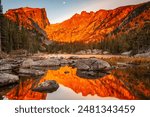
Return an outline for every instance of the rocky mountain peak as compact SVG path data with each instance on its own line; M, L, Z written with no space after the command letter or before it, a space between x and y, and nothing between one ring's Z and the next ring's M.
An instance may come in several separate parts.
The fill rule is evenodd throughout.
M22 8L15 9L11 9L6 12L5 15L7 17L13 21L19 23L19 25L22 25L30 29L33 29L34 27L32 22L33 21L42 29L46 28L46 26L50 25L49 20L48 20L45 8L36 8L24 7L20 7ZM32 21L31 20L32 18Z
M50 24L46 14L46 12L44 8L32 8L26 7L7 11L5 15L10 19L30 29L37 28L41 28L41 30L45 31L49 38L51 40L59 42L65 42L69 43L74 42L83 42L85 43L98 42L106 38L106 36L114 34L119 32L120 31L124 31L124 32L135 29L140 28L141 24L143 25L149 23L150 18L149 14L150 10L150 2L145 3L136 5L124 6L114 9L108 10L104 10L102 9L96 12L91 11L91 12L82 11L80 14L75 13L77 14L74 15L69 19L61 23L55 24Z

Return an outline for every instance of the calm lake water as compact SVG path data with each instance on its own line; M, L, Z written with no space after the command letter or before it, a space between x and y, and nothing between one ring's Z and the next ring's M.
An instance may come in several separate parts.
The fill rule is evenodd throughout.
M66 66L62 67L57 70L48 70L43 77L40 78L22 77L21 76L19 84L13 86L1 88L0 91L1 99L18 100L70 100L74 99L76 100L85 99L83 100L90 99L90 100L101 99L150 99L150 71L149 67L138 67L123 69L112 70L111 73L103 76L92 79L84 77L79 77L77 74L77 70L78 69ZM38 84L46 80L55 80L58 82L60 86L56 92L50 93L45 93L33 92L32 89L35 84Z

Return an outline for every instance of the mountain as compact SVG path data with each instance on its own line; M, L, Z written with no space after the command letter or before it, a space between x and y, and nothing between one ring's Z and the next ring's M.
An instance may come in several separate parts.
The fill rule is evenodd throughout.
M50 23L47 17L46 11L45 8L35 8L23 7L21 8L15 9L11 9L9 10L4 14L5 18L4 22L5 22L5 33L7 29L7 33L9 34L5 34L2 45L3 45L3 49L4 51L8 50L6 46L7 45L12 45L11 49L9 49L9 51L19 49L25 49L31 52L42 51L46 51L46 46L52 43L47 39L47 34L44 29L48 26L50 25ZM9 22L13 26L8 25ZM7 35L12 35L9 37L7 37ZM11 30L9 30L10 28L11 26ZM10 20L11 22L8 21ZM11 40L13 41L8 41Z
M128 31L135 28L139 28L140 26L150 22L150 2L142 4L127 6L117 8L113 10L100 10L96 12L91 12L89 13L85 11L81 12L81 14L75 14L74 16L67 20L61 23L52 25L51 25L45 29L50 39L55 40L53 41L68 42L77 42L75 41L84 42L88 42L86 43L92 42L99 41L103 39L107 36L114 33L122 31Z
M126 17L132 11L137 7L135 6L131 6L127 7L121 7L114 10L100 10L94 13L94 12L87 13L86 11L81 12L81 14L76 14L68 20L65 21L59 24L53 25L52 25L46 29L48 33L50 39L53 39L57 41L66 42L83 41L83 42L88 41L86 42L93 41L98 41L104 38L105 35L108 34L114 30Z
M48 18L47 18L45 9L33 8L28 8L28 7L10 10L6 12L5 16L6 16L10 19L28 28L29 29L34 29L39 30L45 32L48 36L49 39L58 42L65 42L69 43L74 42L81 42L85 43L98 42L104 39L109 36L115 35L121 32L126 32L137 29L141 29L144 25L150 24L150 2L149 2L141 4L120 7L112 10L100 10L96 12L90 12L82 11L81 14L76 14L69 19L61 23L55 24L50 24Z
M44 29L49 25L50 25L49 20L48 20L46 12L44 8L40 9L41 8L35 8L23 7L25 8L12 9L8 10L5 14L6 17L13 21L17 23L21 26L27 27L26 28L31 30L35 29L37 31L45 35L44 33L45 33Z

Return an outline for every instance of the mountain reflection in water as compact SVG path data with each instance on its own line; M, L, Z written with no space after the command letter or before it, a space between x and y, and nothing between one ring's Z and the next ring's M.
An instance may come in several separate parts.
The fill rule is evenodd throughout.
M29 79L25 79L27 80L21 79L19 85L14 88L9 92L6 94L6 98L10 99L11 100L39 100L46 99L46 95L48 95L44 93L34 92L31 90L32 86L33 85L35 80L31 78Z
M80 94L84 97L91 95L90 97L92 100L92 97L96 96L100 97L100 99L103 97L115 97L121 99L149 99L150 95L150 87L149 85L150 79L145 76L144 76L146 81L142 81L138 76L136 72L136 79L135 76L134 71L131 70L132 76L129 71L125 70L115 70L109 75L107 75L101 78L93 79L89 79L81 78L76 75L77 71L77 69L66 66L62 67L58 70L48 70L45 76L43 76L40 80L39 79L37 84L38 84L47 80L56 80L59 84L64 86L70 90L70 89L74 91L77 95ZM5 96L6 98L11 99L29 100L33 99L34 100L38 100L42 99L43 100L48 99L46 93L42 93L34 92L31 89L36 80L31 78L24 80L20 80L20 81L19 85L9 91ZM48 98L49 96L50 98L52 94L48 94ZM68 97L72 94L67 93ZM61 94L63 100L63 94ZM58 99L57 96L56 94L56 99ZM63 93L62 91L59 93ZM55 93L58 91L54 92Z

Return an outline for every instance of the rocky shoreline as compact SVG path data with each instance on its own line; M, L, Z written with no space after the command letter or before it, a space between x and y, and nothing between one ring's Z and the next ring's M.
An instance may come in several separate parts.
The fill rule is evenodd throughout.
M133 64L131 63L121 62L117 62L116 65L113 65L106 61L105 60L93 57L87 58L81 58L77 56L71 56L67 58L62 56L60 57L49 57L47 58L35 55L31 56L25 57L14 57L10 58L0 59L0 87L13 84L19 82L20 75L21 76L25 76L38 77L38 78L43 76L47 70L56 70L64 66L70 66L74 68L77 68L77 75L80 77L93 79L105 76L106 75L110 74L111 70L118 68L122 68L133 67ZM67 72L69 71L65 71L65 74L69 73Z
M19 80L19 76L21 75L26 76L40 76L44 75L47 70L52 69L57 69L63 66L70 66L75 67L79 70L84 71L102 71L106 69L110 69L111 67L108 63L102 60L94 58L85 59L79 58L71 57L68 59L62 58L64 57L58 58L53 58L55 57L45 59L41 58L29 57L31 58L18 58L12 59L14 58L5 59L1 59L0 62L0 86L7 85L17 82Z

